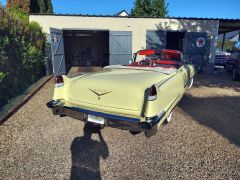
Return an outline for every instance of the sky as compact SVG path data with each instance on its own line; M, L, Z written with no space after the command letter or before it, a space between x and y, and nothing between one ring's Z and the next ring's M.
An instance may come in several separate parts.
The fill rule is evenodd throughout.
M170 17L194 17L215 18L229 18L240 19L240 0L166 0L167 3L169 3L168 9ZM127 10L125 11L130 12L134 4L134 0L52 0L55 13L70 14L84 14L109 15L113 15L122 10ZM6 4L6 0L0 0L0 2L4 5Z

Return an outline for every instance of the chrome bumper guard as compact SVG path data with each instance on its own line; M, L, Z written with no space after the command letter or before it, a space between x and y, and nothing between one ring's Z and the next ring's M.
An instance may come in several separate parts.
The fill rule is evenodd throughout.
M84 109L73 107L66 107L65 108L64 103L58 100L53 100L49 102L48 101L47 106L48 108L52 109L53 115L60 115L61 117L66 116L72 117L72 118L80 120L84 122L87 122L87 115L89 114L102 117L105 119L105 125L103 126L108 126L110 127L117 128L125 130L137 131L139 132L143 131L150 130L157 124L158 124L165 115L165 113L160 114L162 115L151 117L153 118L146 118L146 122L140 122L140 119L114 115Z

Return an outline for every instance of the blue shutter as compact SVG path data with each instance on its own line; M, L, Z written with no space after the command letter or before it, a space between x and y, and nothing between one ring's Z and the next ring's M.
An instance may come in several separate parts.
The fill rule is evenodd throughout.
M63 35L63 31L59 29L50 28L51 40L51 45L52 59L53 71L54 75L61 75L66 74L65 59L64 48Z
M146 39L146 49L162 49L166 48L166 31L158 30L147 30Z
M132 32L128 31L110 31L109 36L109 45L110 61L110 65L123 65L128 64L129 60L133 59L132 58Z

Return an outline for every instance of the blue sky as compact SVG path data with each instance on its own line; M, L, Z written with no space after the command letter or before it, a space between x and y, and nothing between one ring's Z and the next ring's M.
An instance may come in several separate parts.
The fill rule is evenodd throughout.
M219 18L240 18L240 0L166 0L169 4L168 11L169 9L169 16L180 17L196 17ZM55 13L84 14L93 14L112 15L124 9L129 12L133 6L133 0L75 0L52 0L54 8ZM6 4L6 0L0 0L1 4Z

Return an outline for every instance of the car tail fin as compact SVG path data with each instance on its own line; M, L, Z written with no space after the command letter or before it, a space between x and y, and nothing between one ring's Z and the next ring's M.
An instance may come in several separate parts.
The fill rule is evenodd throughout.
M158 99L157 98L157 90L155 85L153 85L149 90L148 96L148 100L151 101Z
M62 76L55 76L55 87L60 87L64 86L64 81Z

